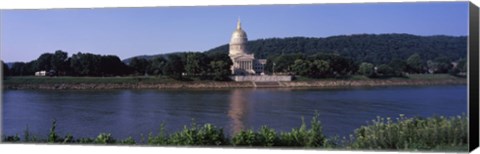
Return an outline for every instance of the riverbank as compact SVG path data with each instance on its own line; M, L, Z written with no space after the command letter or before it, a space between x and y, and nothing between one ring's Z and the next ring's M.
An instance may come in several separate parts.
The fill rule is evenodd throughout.
M234 88L255 88L260 87L283 88L333 88L356 87L400 86L411 86L434 85L444 85L467 84L466 78L456 77L444 74L436 75L426 75L412 75L406 78L373 79L358 77L358 76L346 79L328 79L306 80L300 80L285 82L285 81L266 84L258 84L250 82L216 81L179 81L162 77L9 77L3 80L3 89L40 89L63 90L69 89L74 90L101 89L211 89Z

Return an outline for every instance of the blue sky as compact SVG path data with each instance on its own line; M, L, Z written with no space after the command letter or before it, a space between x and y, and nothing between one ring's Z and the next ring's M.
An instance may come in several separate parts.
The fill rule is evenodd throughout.
M262 38L303 36L310 37L325 37L337 35L396 33L406 33L425 36L436 35L466 36L468 31L468 2L444 2L440 3L425 2L421 3L390 3L287 5L237 6L182 7L123 8L65 9L37 10L1 10L0 15L0 49L1 59L7 62L22 61L26 62L37 58L40 54L57 50L63 50L68 52L69 56L78 52L87 52L104 55L109 54L117 55L122 59L138 55L148 55L179 51L204 51L228 43L239 17L242 22L242 26L247 33L249 40L253 40Z

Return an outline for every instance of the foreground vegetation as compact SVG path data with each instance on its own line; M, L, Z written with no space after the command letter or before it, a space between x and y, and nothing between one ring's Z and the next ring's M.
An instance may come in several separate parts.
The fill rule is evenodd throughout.
M34 136L26 129L22 139L18 135L2 137L4 142L41 143L74 144L100 144L135 145L133 144L146 145L179 146L217 146L258 147L296 147L311 148L334 149L348 149L393 150L421 150L444 151L468 151L468 139L467 128L468 118L464 115L452 117L441 117L422 118L418 117L412 118L408 118L402 115L394 121L390 118L382 118L378 117L370 124L356 129L352 135L348 138L339 139L338 137L327 138L323 133L322 126L316 114L312 119L308 127L302 119L301 127L295 128L288 132L278 132L267 126L263 126L259 129L255 131L251 129L238 132L230 137L225 135L223 129L210 124L205 124L202 126L192 123L189 127L185 126L182 130L168 134L165 133L165 124L161 125L158 134L155 135L151 133L146 136L142 136L140 141L136 141L131 137L121 140L116 140L110 133L101 133L95 138L75 138L69 134L63 137L56 133L56 122L53 121L52 127L46 139L41 139Z

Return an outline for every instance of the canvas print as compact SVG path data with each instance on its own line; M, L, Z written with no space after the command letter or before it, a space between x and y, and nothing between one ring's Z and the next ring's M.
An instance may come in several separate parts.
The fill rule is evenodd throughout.
M220 6L117 8L21 10L0 10L2 77L2 92L1 139L3 143L139 146L212 147L337 150L449 151L462 152L468 151L467 72L468 2L423 2L419 3L377 3Z

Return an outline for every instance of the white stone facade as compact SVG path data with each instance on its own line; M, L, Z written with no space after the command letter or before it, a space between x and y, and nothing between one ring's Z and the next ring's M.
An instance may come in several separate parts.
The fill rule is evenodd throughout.
M246 32L242 29L240 21L238 21L236 30L233 33L230 41L229 48L229 55L233 63L231 67L231 71L233 75L264 75L264 67L266 63L266 59L255 59L254 54L249 54L246 50L246 44L248 40Z

